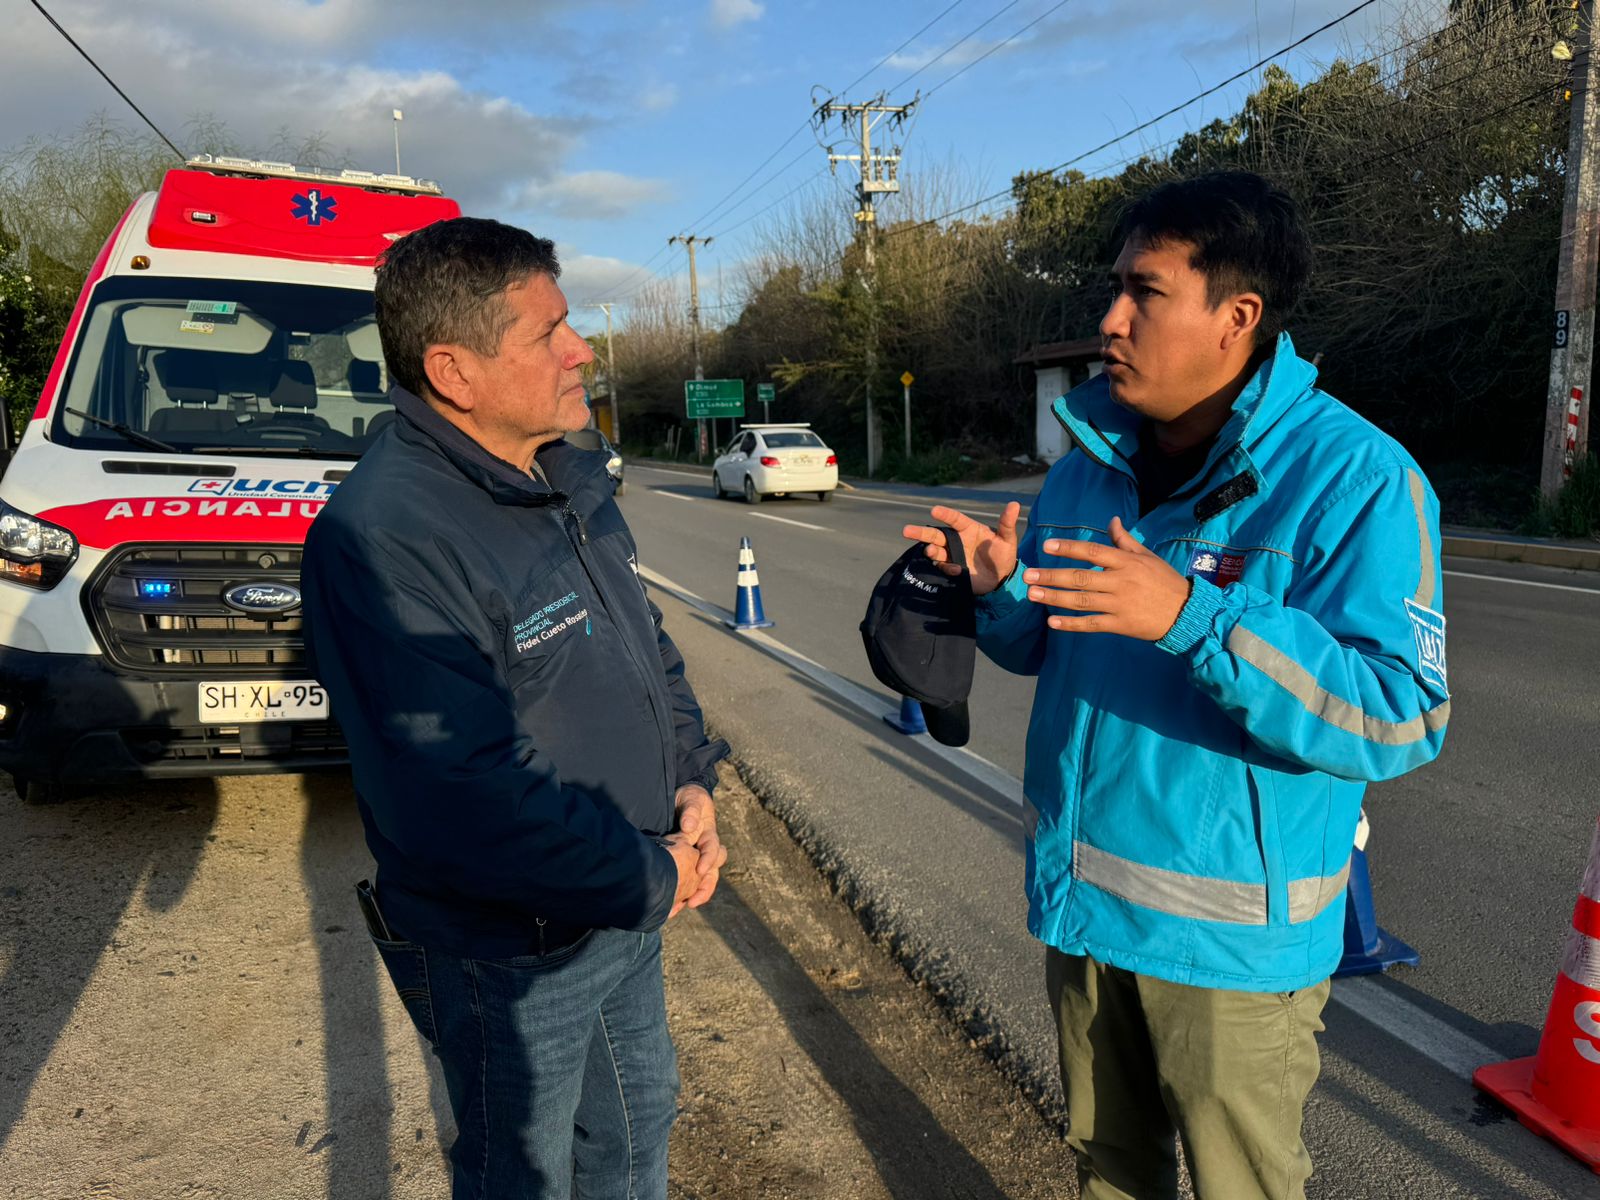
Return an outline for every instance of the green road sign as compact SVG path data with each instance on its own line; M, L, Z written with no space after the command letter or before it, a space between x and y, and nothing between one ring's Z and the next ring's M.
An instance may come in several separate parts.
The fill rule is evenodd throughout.
M769 404L775 400L775 385L771 383L759 383L757 386L757 397L758 401L764 404Z
M699 418L740 417L745 416L744 382L737 380L685 380L684 387L687 417L691 419Z

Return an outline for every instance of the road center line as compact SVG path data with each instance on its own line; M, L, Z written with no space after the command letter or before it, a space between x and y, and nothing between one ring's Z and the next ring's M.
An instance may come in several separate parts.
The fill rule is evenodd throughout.
M747 515L816 531L833 532L826 527L774 515L756 512Z
M1445 570L1441 573L1447 576L1511 584L1577 592L1600 596L1600 589L1558 584L1541 581L1519 579L1501 576L1450 570Z
M1329 998L1466 1082L1478 1066L1501 1060L1504 1056L1369 978L1339 979ZM747 631L737 635L870 717L880 718L899 709L890 707L882 697L834 673L808 657L761 631ZM1024 800L1021 781L990 761L968 750L943 746L924 733L913 740L972 781L1020 806ZM732 614L642 565L639 573L652 585L673 595L683 603L721 621Z
M684 495L677 493L663 490L659 488L653 488L652 492L657 495L680 500L680 501L693 502L699 498Z

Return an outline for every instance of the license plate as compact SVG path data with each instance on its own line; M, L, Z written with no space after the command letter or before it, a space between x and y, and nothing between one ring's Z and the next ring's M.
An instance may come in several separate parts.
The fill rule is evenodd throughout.
M808 466L812 465L814 460L809 456L796 456L790 459L791 465L804 466Z
M236 724L286 720L325 720L329 714L327 695L321 685L313 680L291 680L287 681L251 681L201 682L198 689L199 721L206 723Z

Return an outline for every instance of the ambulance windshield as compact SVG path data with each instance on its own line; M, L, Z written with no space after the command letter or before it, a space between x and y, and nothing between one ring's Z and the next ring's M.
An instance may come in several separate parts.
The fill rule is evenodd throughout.
M83 447L129 449L129 438L111 428L118 424L181 451L270 456L291 454L340 459L357 459L393 417L370 291L304 284L122 277L106 280L94 292L56 416L55 439ZM99 419L91 422L66 410L72 409Z

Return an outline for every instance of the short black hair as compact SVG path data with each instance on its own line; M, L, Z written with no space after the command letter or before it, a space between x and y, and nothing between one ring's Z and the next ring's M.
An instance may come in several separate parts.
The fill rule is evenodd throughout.
M513 318L503 294L539 272L557 279L560 269L553 241L490 219L463 217L436 222L397 240L383 255L376 272L375 309L386 365L393 380L420 397L429 394L423 358L428 346L446 343L463 344L478 353L493 357Z
M1259 348L1276 339L1299 301L1312 270L1314 248L1296 202L1286 191L1253 172L1233 170L1212 172L1161 184L1135 199L1123 214L1118 230L1122 240L1137 238L1153 245L1184 241L1194 247L1191 265L1207 277L1207 302L1214 308L1228 297L1251 291L1263 297L1263 309L1255 340Z

